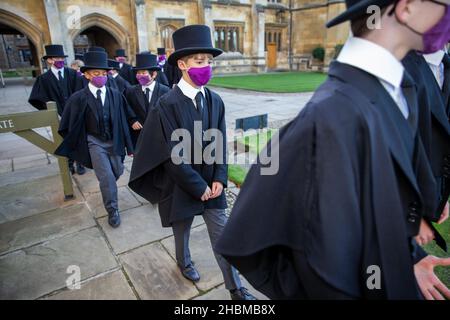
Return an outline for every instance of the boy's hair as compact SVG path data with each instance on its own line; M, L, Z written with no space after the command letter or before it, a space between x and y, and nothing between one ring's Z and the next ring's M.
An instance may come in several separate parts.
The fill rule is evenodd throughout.
M367 20L374 14L367 14L350 22L351 29L353 36L358 37L362 37L368 34L372 30L368 28ZM382 17L386 11L388 7L383 7L380 13L380 17Z

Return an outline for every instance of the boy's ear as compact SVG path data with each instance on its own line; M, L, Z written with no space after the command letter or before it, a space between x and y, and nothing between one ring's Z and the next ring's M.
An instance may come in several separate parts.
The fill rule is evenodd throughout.
M178 67L181 71L188 69L187 68L185 61L184 61L180 59L177 61Z

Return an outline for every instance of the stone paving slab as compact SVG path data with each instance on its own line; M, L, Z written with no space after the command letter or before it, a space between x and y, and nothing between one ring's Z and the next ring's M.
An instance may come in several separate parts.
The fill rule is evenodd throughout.
M125 252L151 242L153 242L169 236L172 234L172 228L162 228L157 209L151 205L144 205L121 213L121 226L116 229L113 228L108 224L107 217L102 218L98 220L99 223L106 235L115 253L118 254Z
M77 188L74 187L75 199L65 202L61 178L57 175L38 179L28 182L8 185L0 188L0 223L15 220L43 212L46 212L54 209L66 207L84 201L83 197L79 192Z
M75 174L73 177L77 184L80 188L81 192L86 196L93 193L100 192L99 183L95 175L95 170L87 169L85 174L81 175ZM126 169L117 182L118 187L127 186L129 181L129 173Z
M49 297L44 298L47 300L136 300L136 297L128 283L121 269L95 278L82 283L81 284L80 289L73 290L67 289Z
M207 231L206 225L202 225L191 230L190 241L190 248L192 260L195 260L195 265L201 277L200 281L196 285L201 291L207 291L223 282L223 277L220 269L214 256ZM175 260L175 246L173 237L162 240L164 246Z
M2 173L0 181L0 187L6 186L8 185L21 183L43 178L46 177L58 175L59 177L59 166L56 164L52 164L44 166L37 168L30 168L12 172Z
M4 254L8 252L30 246L42 242L51 240L58 237L73 233L80 230L95 226L95 222L87 207L83 204L79 204L63 209L58 208L54 210L25 218L0 224L0 254Z
M152 244L142 247L120 256L122 263L127 274L139 295L141 299L146 299L162 300L167 299L184 300L189 299L198 295L198 291L194 285L182 276L175 262L165 250L160 243L157 242Z
M24 169L30 168L34 168L35 170L39 170L38 168L45 166L50 164L50 162L48 158L47 159L47 154L36 154L38 155L29 156L21 158L14 158L13 161L13 165L14 171ZM24 159L21 161L16 161L19 159Z
M12 159L2 159L4 160L0 160L0 174L2 174L10 172L13 170L12 163Z
M119 187L118 190L118 198L119 208L120 212L133 208L138 207L142 205L127 187ZM102 197L100 192L97 193L89 194L86 198L87 204L89 208L94 215L95 218L103 217L108 215L104 207Z
M82 280L118 267L117 262L107 246L106 242L97 228L91 228L63 238L56 239L40 245L25 249L0 257L0 299L35 299L52 292L66 287L66 281L71 274L67 274L67 268L72 265L80 266Z

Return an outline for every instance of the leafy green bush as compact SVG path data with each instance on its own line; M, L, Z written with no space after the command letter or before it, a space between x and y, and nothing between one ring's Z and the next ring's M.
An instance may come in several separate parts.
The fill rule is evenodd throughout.
M322 47L318 47L314 49L312 53L313 57L314 58L320 61L324 61L325 53L325 49Z

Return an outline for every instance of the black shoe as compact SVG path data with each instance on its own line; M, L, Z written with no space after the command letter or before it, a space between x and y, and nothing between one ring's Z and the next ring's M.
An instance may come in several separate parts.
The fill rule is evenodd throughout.
M121 223L120 215L118 210L108 214L108 222L112 228L117 228Z
M239 289L230 290L230 295L232 300L257 300L254 296L250 294L246 288L242 287Z
M78 175L82 175L85 174L86 170L82 165L77 163L77 168L76 170Z
M73 166L69 166L69 170L72 175L76 174L75 173L75 168Z
M198 272L195 267L191 264L186 267L183 267L179 266L181 272L184 277L189 280L194 282L198 282L200 280L200 276Z

